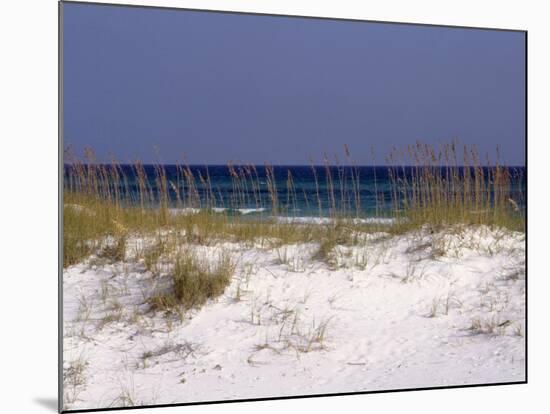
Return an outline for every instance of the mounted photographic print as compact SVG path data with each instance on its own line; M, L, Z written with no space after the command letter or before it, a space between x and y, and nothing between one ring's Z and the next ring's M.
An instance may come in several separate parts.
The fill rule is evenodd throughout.
M155 406L519 383L526 381L526 31L520 31L182 9L66 2L60 2L60 222L60 396L63 411Z

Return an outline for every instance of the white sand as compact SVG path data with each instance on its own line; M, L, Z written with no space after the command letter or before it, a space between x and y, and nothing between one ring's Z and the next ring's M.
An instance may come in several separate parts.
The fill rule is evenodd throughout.
M317 247L313 244L268 250L228 244L212 247L197 247L198 252L212 258L223 248L230 250L238 264L234 278L223 296L186 316L184 321L147 312L144 298L170 281L167 276L155 278L139 264L95 265L88 263L71 266L64 273L64 369L71 380L65 385L66 408L79 409L136 404L142 405L312 394L519 381L524 381L525 253L524 235L478 228L452 235L416 233L391 238L382 234L367 236L363 247L337 247L332 268L310 257ZM79 382L71 375L79 365L82 369ZM314 337L325 324L326 328L322 341Z

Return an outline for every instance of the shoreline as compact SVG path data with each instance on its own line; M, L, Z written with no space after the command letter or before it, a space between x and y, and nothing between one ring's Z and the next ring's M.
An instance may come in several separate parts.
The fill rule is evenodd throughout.
M192 215L204 213L227 214L227 218L238 218L244 216L249 216L250 220L256 219L260 222L269 222L285 224L328 224L338 222L345 222L353 224L392 224L397 223L398 219L391 217L328 217L316 215L307 215L302 216L294 215L277 215L279 216L269 215L265 216L261 214L269 210L266 208L244 208L240 209L224 208L202 208L182 207L180 208L169 208L168 213L174 216L181 215ZM235 215L230 215L232 213Z

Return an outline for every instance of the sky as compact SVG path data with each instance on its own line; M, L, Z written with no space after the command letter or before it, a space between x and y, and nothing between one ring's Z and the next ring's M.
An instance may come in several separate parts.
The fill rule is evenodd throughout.
M457 139L461 144L476 145L480 153L493 156L498 145L501 161L509 165L525 165L525 34L517 32L266 16L64 3L63 28L64 145L79 155L86 146L92 148L99 158L108 162L113 155L121 162L167 163L224 164L228 161L259 164L303 165L322 160L323 153L342 155L344 143L348 145L357 164L372 164L372 148L376 163L381 165L392 146L401 147L420 141L435 145Z

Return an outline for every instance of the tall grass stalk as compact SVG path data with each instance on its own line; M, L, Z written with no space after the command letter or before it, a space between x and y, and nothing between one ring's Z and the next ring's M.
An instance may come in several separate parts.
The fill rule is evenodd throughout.
M110 164L101 164L89 148L81 160L68 149L65 153L64 193L63 265L67 266L80 262L90 255L108 252L113 260L124 258L124 245L132 236L149 236L164 231L173 231L182 235L182 242L208 244L222 239L267 245L290 242L329 240L328 244L341 238L341 230L335 228L344 222L348 233L379 230L381 226L369 225L350 219L365 217L364 199L373 188L375 217L389 217L396 220L388 231L399 232L425 225L440 226L456 224L499 226L521 231L525 228L523 169L511 169L503 165L498 148L493 162L485 155L483 163L475 147L461 146L455 141L435 147L419 142L401 149L393 148L387 157L389 184L380 185L373 148L371 152L373 164L372 182L362 177L348 147L344 147L346 165L341 165L335 156L336 166L331 165L325 153L322 166L317 166L310 160L311 172L315 187L310 204L316 205L321 218L330 217L331 225L295 224L277 220L278 215L297 212L300 196L309 207L308 195L303 189L303 195L297 190L296 179L290 170L285 171L286 187L278 167L226 164L231 180L231 190L214 187L208 167L202 172L187 163L176 165L176 176L169 178L164 165L154 165L152 175L140 161L125 169L113 159ZM251 207L268 210L268 215L247 216L239 213L239 209ZM109 251L105 244L115 247Z

